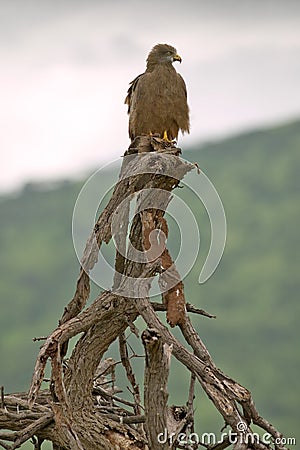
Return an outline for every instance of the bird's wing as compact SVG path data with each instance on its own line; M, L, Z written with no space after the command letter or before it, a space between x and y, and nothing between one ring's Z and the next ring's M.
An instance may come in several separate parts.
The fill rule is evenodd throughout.
M183 91L185 95L185 98L187 98L187 90L185 82L181 75L178 73L177 72L178 82L180 86L181 86Z
M130 114L131 102L132 95L135 90L139 80L141 76L145 75L144 74L140 74L132 81L130 83L129 89L128 89L126 98L125 99L124 103L128 105L128 114Z
M187 101L187 90L185 82L181 75L177 73L177 86L178 88L177 93L179 102L176 102L176 106L179 129L180 128L183 134L185 132L190 132L190 128L189 109Z

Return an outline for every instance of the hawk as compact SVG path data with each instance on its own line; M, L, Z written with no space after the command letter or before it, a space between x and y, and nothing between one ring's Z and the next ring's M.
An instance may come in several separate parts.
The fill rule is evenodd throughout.
M167 44L158 44L153 47L148 56L147 60L146 71L142 74L138 75L130 84L125 101L128 106L129 122L129 135L132 141L138 136L145 135L158 135L162 138L169 141L177 140L179 131L185 132L189 132L189 108L187 102L187 92L185 82L179 73L177 73L172 63L175 61L182 61L175 48Z

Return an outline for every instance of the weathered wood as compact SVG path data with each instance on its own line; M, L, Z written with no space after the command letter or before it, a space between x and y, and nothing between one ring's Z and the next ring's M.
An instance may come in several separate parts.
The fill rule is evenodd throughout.
M144 386L145 422L145 426L149 445L152 450L167 450L169 447L168 442L164 444L160 443L158 438L159 434L167 430L168 395L167 388L172 348L163 342L158 332L154 329L149 328L144 331L142 335L142 341L145 349L146 357L145 363Z
M37 435L36 448L40 448L44 439L52 441L54 450L113 450L117 449L144 450L172 447L157 445L157 434L167 429L167 433L177 433L192 421L193 384L197 380L231 429L243 437L238 425L243 422L248 433L252 433L250 426L252 422L271 434L274 439L282 437L280 433L267 421L258 414L250 392L218 369L187 315L185 311L215 317L184 302L183 282L174 266L175 283L171 288L164 276L164 270L172 265L164 239L159 238L154 246L151 242L151 232L163 231L167 236L167 225L163 216L171 198L171 192L194 165L187 163L179 158L180 150L172 144L155 137L144 136L136 139L126 153L118 182L106 207L98 219L84 251L74 296L65 309L58 326L46 339L38 355L29 392L6 395L2 392L0 402L0 426L6 430L10 430L14 433L8 436L6 431L0 434L0 446L11 450L32 435ZM119 336L121 358L133 391L134 402L115 396L115 390L96 385L97 368L109 347ZM108 243L114 234L121 251L116 254L116 268L118 272L115 277L113 290L99 294L90 306L86 307L90 292L89 272L97 262L99 249L103 242ZM125 331L128 327L137 335L134 321L140 315L147 324L148 330L143 336L146 354L144 406L140 403L139 389L128 355ZM173 356L185 366L192 378L186 408L169 406L167 388L171 350ZM156 275L168 284L163 293L165 304L150 303L148 297L152 279ZM188 350L159 319L155 311L166 311L171 325L179 325L183 337L192 350ZM49 390L41 391L46 364L50 358L52 372ZM137 198L136 206L137 210L129 232L128 215L129 202L135 194ZM73 336L80 336L67 362L63 361L69 341ZM125 199L125 207L121 210L120 221L112 227L113 214ZM132 256L137 249L147 258L135 261ZM267 446L260 442L252 445L255 450L267 450ZM226 439L215 450L229 447ZM275 450L287 450L284 446L274 445ZM128 249L126 241L128 234L132 246ZM179 296L181 302L177 311L175 306ZM246 444L242 440L241 448L246 449ZM146 436L143 428L144 421Z

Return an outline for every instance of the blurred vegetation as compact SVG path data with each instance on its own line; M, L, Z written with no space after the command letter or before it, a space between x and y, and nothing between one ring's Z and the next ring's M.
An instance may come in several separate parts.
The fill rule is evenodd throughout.
M182 152L183 157L197 164L214 184L224 204L228 226L227 242L223 258L215 274L203 285L198 285L198 277L209 246L210 232L208 219L204 210L186 187L175 192L187 202L201 224L201 250L195 265L185 280L185 293L188 301L217 315L216 320L199 317L192 318L195 325L216 363L223 371L251 390L259 412L288 436L297 437L300 405L299 388L299 292L300 288L299 265L299 230L300 208L299 199L300 121L269 129L250 132ZM1 304L0 327L0 384L4 384L6 393L28 389L35 359L40 343L32 343L32 337L47 335L56 325L66 303L72 296L78 272L78 262L73 247L71 232L72 211L83 182L64 181L51 184L28 183L21 192L0 197L1 218L0 241L0 290ZM199 388L196 401L197 417L196 432L201 433L220 430L224 423ZM187 376L178 363L174 361L170 385L170 399L175 403L184 403L186 399ZM174 258L178 252L178 230L170 219L170 244ZM106 179L116 179L118 173L107 172ZM99 196L104 195L99 185ZM140 330L145 326L139 321ZM196 244L188 242L191 247Z

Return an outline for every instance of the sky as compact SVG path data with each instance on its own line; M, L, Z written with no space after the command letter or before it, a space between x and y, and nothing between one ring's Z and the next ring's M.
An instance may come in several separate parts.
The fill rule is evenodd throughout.
M129 145L127 112L124 101L129 82L145 69L145 60L150 49L157 43L168 43L176 47L183 61L175 66L186 81L191 115L191 134L179 138L178 145L183 149L193 145L250 129L268 126L300 117L300 1L292 0L154 0L150 2L130 0L85 0L0 0L0 152L1 160L0 193L18 189L26 182L49 180L79 176L121 156Z

